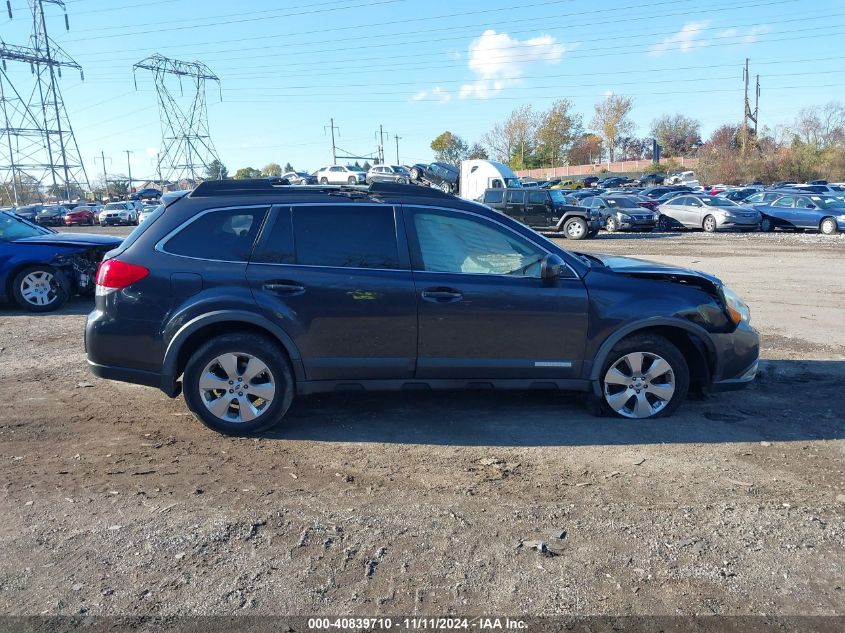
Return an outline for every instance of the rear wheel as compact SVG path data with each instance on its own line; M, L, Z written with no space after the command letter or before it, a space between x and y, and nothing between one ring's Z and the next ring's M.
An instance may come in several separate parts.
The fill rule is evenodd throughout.
M328 179L326 177L322 177L320 180L320 184L325 185L329 184L328 183Z
M687 363L678 348L662 337L654 335L640 335L624 339L614 347L601 371L603 407L615 416L636 419L647 419L671 415L685 399L689 388L689 371Z
M588 226L585 219L578 217L567 219L563 226L564 234L567 239L578 240L585 238L588 233Z
M31 312L47 312L57 310L67 301L69 294L52 267L41 265L27 267L19 272L13 281L13 297L19 306Z
M420 173L419 169L415 168L411 168L410 173L411 179L415 181L420 179Z
M711 233L716 231L717 225L715 217L711 215L707 215L704 219L703 224L703 228L705 232Z
M357 183L357 179L354 177L349 177L348 180L348 184L350 185L354 185Z
M760 225L760 231L765 232L770 232L774 230L774 224L771 219L767 217L762 217Z
M827 217L823 219L820 224L820 230L822 234L828 235L832 235L838 233L838 227L836 222L834 218Z
M291 404L294 394L294 380L287 358L277 344L265 337L245 334L229 334L216 337L201 346L190 358L185 368L183 391L187 405L203 424L220 433L235 435L248 435L268 429L281 421Z
M452 189L451 185L447 182L443 182L440 186L441 191L445 193L451 193Z

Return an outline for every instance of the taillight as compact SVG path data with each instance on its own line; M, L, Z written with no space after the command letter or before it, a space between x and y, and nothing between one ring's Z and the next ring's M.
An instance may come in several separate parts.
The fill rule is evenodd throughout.
M117 259L104 260L99 266L96 275L97 294L104 294L125 288L149 275L149 270L145 267L121 261Z

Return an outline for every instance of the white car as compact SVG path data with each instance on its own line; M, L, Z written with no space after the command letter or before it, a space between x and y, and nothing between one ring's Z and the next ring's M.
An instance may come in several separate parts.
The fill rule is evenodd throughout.
M366 172L353 166L332 165L323 168L318 171L316 177L319 184L346 184L353 185L366 183Z
M98 218L100 225L137 225L139 212L140 203L133 201L128 201L124 202L114 202L106 204L100 213Z

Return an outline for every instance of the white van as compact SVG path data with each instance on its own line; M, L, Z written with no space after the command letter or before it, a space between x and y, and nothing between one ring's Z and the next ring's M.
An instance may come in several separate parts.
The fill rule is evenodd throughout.
M459 197L470 200L478 200L482 198L486 189L493 188L522 188L522 183L516 175L507 165L494 161L475 159L462 161L460 166Z

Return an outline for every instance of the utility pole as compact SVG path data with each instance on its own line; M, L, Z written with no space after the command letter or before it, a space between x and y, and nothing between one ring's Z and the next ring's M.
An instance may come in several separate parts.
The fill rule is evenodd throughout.
M101 154L99 157L95 157L95 162L98 158L101 160L103 168L104 182L105 190L106 194L106 198L110 198L110 194L109 192L107 175L106 166L106 158L103 151L101 149Z
M743 71L744 91L744 105L743 122L741 134L741 150L744 155L746 151L749 139L750 130L749 121L753 123L755 138L756 140L757 126L757 116L758 112L760 87L759 82L759 74L757 78L755 109L753 113L750 106L749 91L750 78L749 67L749 59L746 58Z
M396 141L396 164L400 166L399 153L399 141L402 137L397 136L399 135L395 135L394 137Z
M383 125L380 124L378 133L377 133L379 141L379 152L378 150L379 158L379 163L384 165L385 161L384 140L384 134Z
M127 156L128 180L129 178L129 193L132 193L132 180L131 167L130 154L133 153L129 150L124 150Z
M340 137L340 129L334 125L334 120L332 117L330 120L330 126L324 126L324 133L327 128L331 130L332 148L332 165L337 164L337 155L335 139L335 129Z

